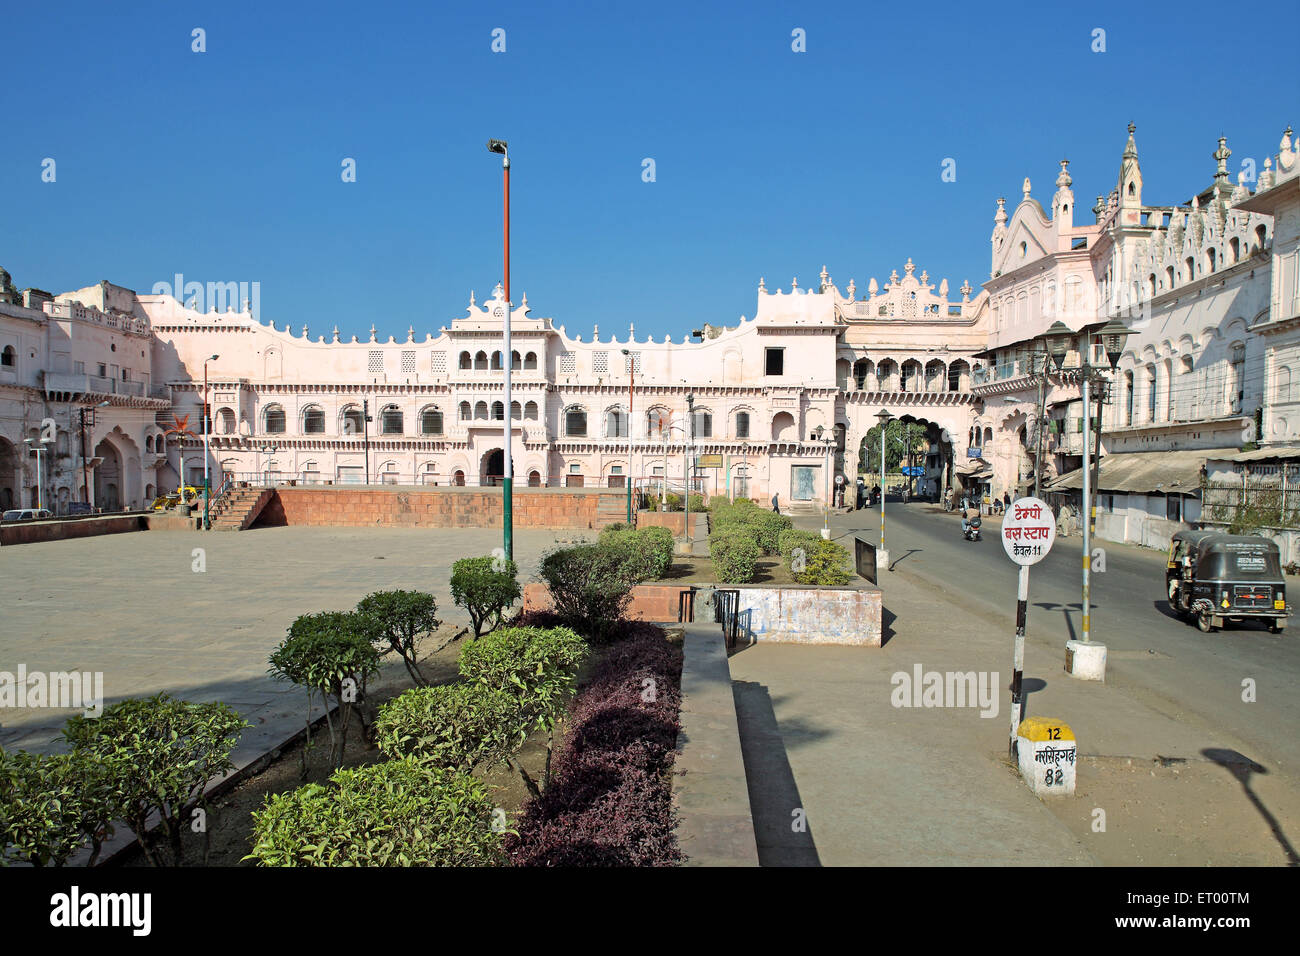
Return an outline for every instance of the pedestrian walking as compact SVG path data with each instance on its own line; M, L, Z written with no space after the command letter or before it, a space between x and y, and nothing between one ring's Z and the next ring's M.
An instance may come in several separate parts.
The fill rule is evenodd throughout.
M774 493L772 497L772 506L774 513L780 515L779 506L779 493Z
M1011 497L1008 491L1004 491L1003 500L1003 508L1004 512L1010 508L1011 502Z

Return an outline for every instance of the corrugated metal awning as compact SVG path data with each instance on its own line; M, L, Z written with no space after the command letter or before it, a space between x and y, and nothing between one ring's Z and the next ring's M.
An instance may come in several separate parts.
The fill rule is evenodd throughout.
M1237 454L1237 449L1202 449L1157 452L1121 453L1103 456L1099 465L1098 490L1109 492L1188 494L1199 492L1201 467L1210 458L1220 459ZM1082 490L1082 470L1077 468L1047 485L1049 491Z
M1300 459L1300 446L1278 446L1274 447L1263 448L1252 451L1236 453L1226 456L1224 460L1239 462L1256 462L1274 460L1291 460Z

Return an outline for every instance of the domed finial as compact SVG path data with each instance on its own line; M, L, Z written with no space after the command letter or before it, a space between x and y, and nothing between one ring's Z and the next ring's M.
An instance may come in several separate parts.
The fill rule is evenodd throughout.
M302 337L306 340L309 336L309 328L307 324L302 325Z
M1066 188L1072 185L1072 180L1068 172L1069 159L1064 159L1060 161L1061 170L1056 180L1056 185L1061 188Z
M1212 155L1216 162L1216 172L1214 176L1214 181L1226 184L1229 180L1229 173L1227 167L1227 160L1232 155L1232 151L1226 147L1226 137L1220 136L1218 139L1218 147Z
M1023 195L1026 199L1029 198L1031 190L1031 183L1029 177L1025 177L1022 186Z
M475 293L472 289L470 300L470 307L472 308L476 307L476 298Z
M761 294L766 294L765 281L763 277L760 277L760 283L757 291Z
M412 343L413 339L413 333L414 335L413 324L408 327L408 337L407 341Z
M792 279L791 287L793 294L798 288L797 277Z
M339 330L336 324L333 328L332 337L332 341L336 343L339 341Z
M372 322L370 330L370 341L372 342L376 341L376 329Z
M1004 225L1008 219L1005 209L1006 199L1001 197L996 200L997 204L997 210L995 214L995 224L1000 225Z
M906 275L911 276L914 271L914 264L909 256L905 265L905 271Z

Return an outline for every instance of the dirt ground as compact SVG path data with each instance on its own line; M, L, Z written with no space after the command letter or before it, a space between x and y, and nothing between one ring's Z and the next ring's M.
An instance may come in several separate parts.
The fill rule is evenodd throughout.
M312 729L311 745L307 750L307 778L301 776L304 742L300 740L278 752L263 771L239 782L231 789L210 800L207 813L207 847L203 834L186 833L184 844L185 865L225 867L256 866L256 861L243 859L251 850L252 812L261 808L268 794L289 791L310 782L325 783L334 769L329 766L329 732L323 723ZM503 767L493 771L476 773L494 790L496 805L505 810L511 824L529 797L525 786L517 774ZM420 670L432 684L448 683L458 678L457 662L467 637L462 637L419 659ZM369 688L369 697L376 707L415 685L398 659L388 656L380 680ZM342 764L346 767L362 766L384 759L378 749L361 739L353 719ZM538 733L525 742L516 759L535 779L539 778L545 763L546 736ZM109 864L140 868L150 865L137 845ZM426 645L435 648L449 640L453 634L440 632L427 639ZM563 723L556 729L556 742L563 738Z
M674 563L667 574L661 579L659 583L689 584L718 582L711 559L706 556L698 556L690 558L682 557L675 558ZM779 556L765 557L758 558L756 565L756 574L750 583L773 585L797 585Z

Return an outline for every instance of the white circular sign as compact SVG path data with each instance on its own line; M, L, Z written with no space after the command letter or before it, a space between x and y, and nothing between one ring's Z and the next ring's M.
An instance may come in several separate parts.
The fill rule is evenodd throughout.
M1056 535L1056 520L1049 506L1039 498L1026 497L1014 501L1008 508L1002 523L1001 536L1004 549L1014 562L1023 566L1032 565L1042 560L1050 551Z
M842 485L844 482L844 475L837 475L834 482L838 485Z

